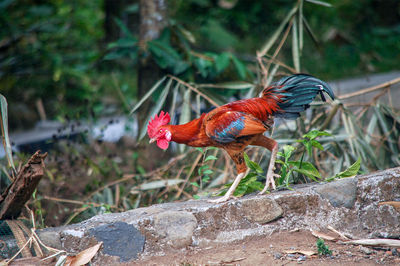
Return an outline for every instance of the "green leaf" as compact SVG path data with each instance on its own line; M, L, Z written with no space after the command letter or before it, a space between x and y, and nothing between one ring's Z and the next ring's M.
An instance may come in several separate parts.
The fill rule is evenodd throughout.
M315 140L311 140L310 142L312 146L318 148L318 149L323 151L324 149L320 142L319 142Z
M288 164L292 166L294 166L293 171L296 171L301 173L311 178L316 181L314 177L316 177L320 179L322 178L320 174L313 164L309 162L291 161L289 161ZM300 166L301 164L301 168Z
M125 35L129 37L130 38L135 38L128 28L119 18L115 17L114 18L115 23L116 23L119 27L123 33Z
M194 186L199 188L200 187L198 183L196 182L191 182L190 184Z
M223 53L222 53L215 58L215 66L218 73L222 72L224 70L229 66L230 58L231 54L226 52L225 52Z
M285 145L283 148L283 156L285 159L289 159L291 156L293 152L296 148L290 145Z
M9 138L8 125L8 119L7 102L6 98L1 94L0 95L0 105L1 114L0 119L3 145L9 165L14 171L14 173L16 173L16 169L14 163L12 153L11 143Z
M193 198L197 200L200 199L200 196L196 195L193 195Z
M218 158L216 156L212 155L208 155L205 160L205 162L212 160L217 160Z
M208 165L204 165L198 168L198 174L201 175L202 175L202 171L209 168L209 166Z
M244 157L246 165L252 170L258 173L263 173L263 171L261 167L255 162L251 161L246 153L244 153Z
M315 130L313 130L307 133L308 134L303 135L303 138L307 138L311 140L315 139L316 137L323 136L332 136L332 134L328 133L330 132Z
M361 158L359 157L356 162L346 169L346 170L335 175L335 178L343 178L355 176L358 172L360 168L361 164Z
M200 152L200 153L204 153L203 149L199 147L194 148Z
M204 175L208 175L213 173L213 171L209 169L205 170L203 172Z
M207 183L210 179L210 177L209 176L205 176L202 180L202 182Z
M247 69L245 65L238 59L237 58L236 56L232 55L231 56L231 57L235 67L238 74L241 79L245 79L247 74Z

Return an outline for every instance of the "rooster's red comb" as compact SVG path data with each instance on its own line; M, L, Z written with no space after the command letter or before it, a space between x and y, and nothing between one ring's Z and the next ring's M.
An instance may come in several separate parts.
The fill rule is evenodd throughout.
M148 134L150 138L154 138L156 136L158 128L163 125L165 125L169 123L170 121L170 116L167 111L165 114L164 111L161 111L161 112L158 117L156 114L149 122L148 127Z

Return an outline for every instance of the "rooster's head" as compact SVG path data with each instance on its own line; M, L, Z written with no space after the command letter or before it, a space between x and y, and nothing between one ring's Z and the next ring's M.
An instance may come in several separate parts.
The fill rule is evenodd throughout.
M164 126L167 125L170 121L170 116L168 113L164 113L162 110L158 117L156 114L149 122L147 131L150 139L150 143L157 141L157 146L162 149L167 149L169 145L169 141L171 141L171 132Z

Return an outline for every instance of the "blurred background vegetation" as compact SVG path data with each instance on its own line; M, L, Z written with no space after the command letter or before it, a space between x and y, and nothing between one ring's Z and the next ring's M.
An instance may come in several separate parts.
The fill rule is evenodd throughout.
M36 111L36 101L42 99L48 118L63 120L67 114L70 118L79 118L91 115L107 115L107 111L126 112L125 108L107 108L109 104L124 105L116 92L118 86L122 92L128 105L136 101L138 94L138 41L140 32L139 11L139 1L131 0L56 1L2 0L0 4L0 90L10 102L10 129L32 127L39 117ZM179 75L187 81L201 81L212 82L237 79L250 81L254 78L243 71L214 71L211 67L203 66L207 61L203 57L220 55L224 52L229 52L246 64L255 61L255 53L279 25L282 20L297 1L291 0L268 1L206 0L162 0L165 15L160 15L162 34L144 53L152 53L154 59L163 72ZM400 33L400 3L395 0L368 0L360 1L338 0L329 2L334 5L330 7L306 3L303 12L315 36L317 44L310 38L305 38L301 70L329 80L368 73L385 71L399 67L400 57L399 37ZM280 60L291 64L290 47L283 47ZM153 76L153 83L160 77ZM160 44L164 46L164 50L158 49Z
M71 121L90 121L102 118L128 115L134 106L141 103L137 116L140 128L146 125L148 116L165 106L177 112L174 122L183 122L212 107L208 97L218 105L239 98L257 95L257 86L265 84L258 64L257 52L266 46L282 23L286 21L274 46L276 54L270 51L268 57L278 60L280 68L270 69L271 76L280 76L298 71L312 74L326 81L400 69L400 2L396 0L328 0L324 2L313 0L246 1L242 0L96 0L89 1L69 0L0 0L0 91L8 100L10 133L31 128L40 120L55 120L69 126ZM31 203L42 226L62 224L80 220L102 212L124 210L166 201L191 198L203 188L202 166L207 165L219 182L226 183L229 174L233 174L232 166L220 167L227 164L223 154L213 150L201 151L180 149L181 155L155 152L155 147L126 138L114 143L104 143L101 139L88 143L84 135L78 144L69 141L61 142L49 155L47 173ZM321 140L327 153L321 156L314 154L307 159L315 161L321 173L339 172L360 157L372 161L362 165L362 172L394 166L398 161L399 120L396 111L374 103L373 110L354 112L338 103L331 117L322 109L323 115L315 111L313 121L298 122L297 129L279 135L294 141L313 128L329 129L343 145L332 142L333 138ZM286 29L296 31L296 37L283 38ZM260 162L265 153L257 151L252 157ZM393 149L397 152L389 158L380 155ZM343 131L358 137L359 141L343 135ZM26 154L17 154L21 161L26 161ZM332 120L338 109L343 116ZM329 128L325 120L338 122ZM378 152L374 148L382 144L383 150ZM153 183L165 179L169 180L168 187L165 182ZM335 158L336 162L318 163ZM296 16L288 16L295 8ZM366 128L369 138L364 141ZM165 75L169 77L156 84ZM198 92L190 94L194 87Z

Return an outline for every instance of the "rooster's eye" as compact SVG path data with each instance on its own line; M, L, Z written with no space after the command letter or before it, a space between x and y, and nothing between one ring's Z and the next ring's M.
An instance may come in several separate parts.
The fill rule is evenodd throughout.
M161 130L160 128L159 133L162 133L162 129Z

